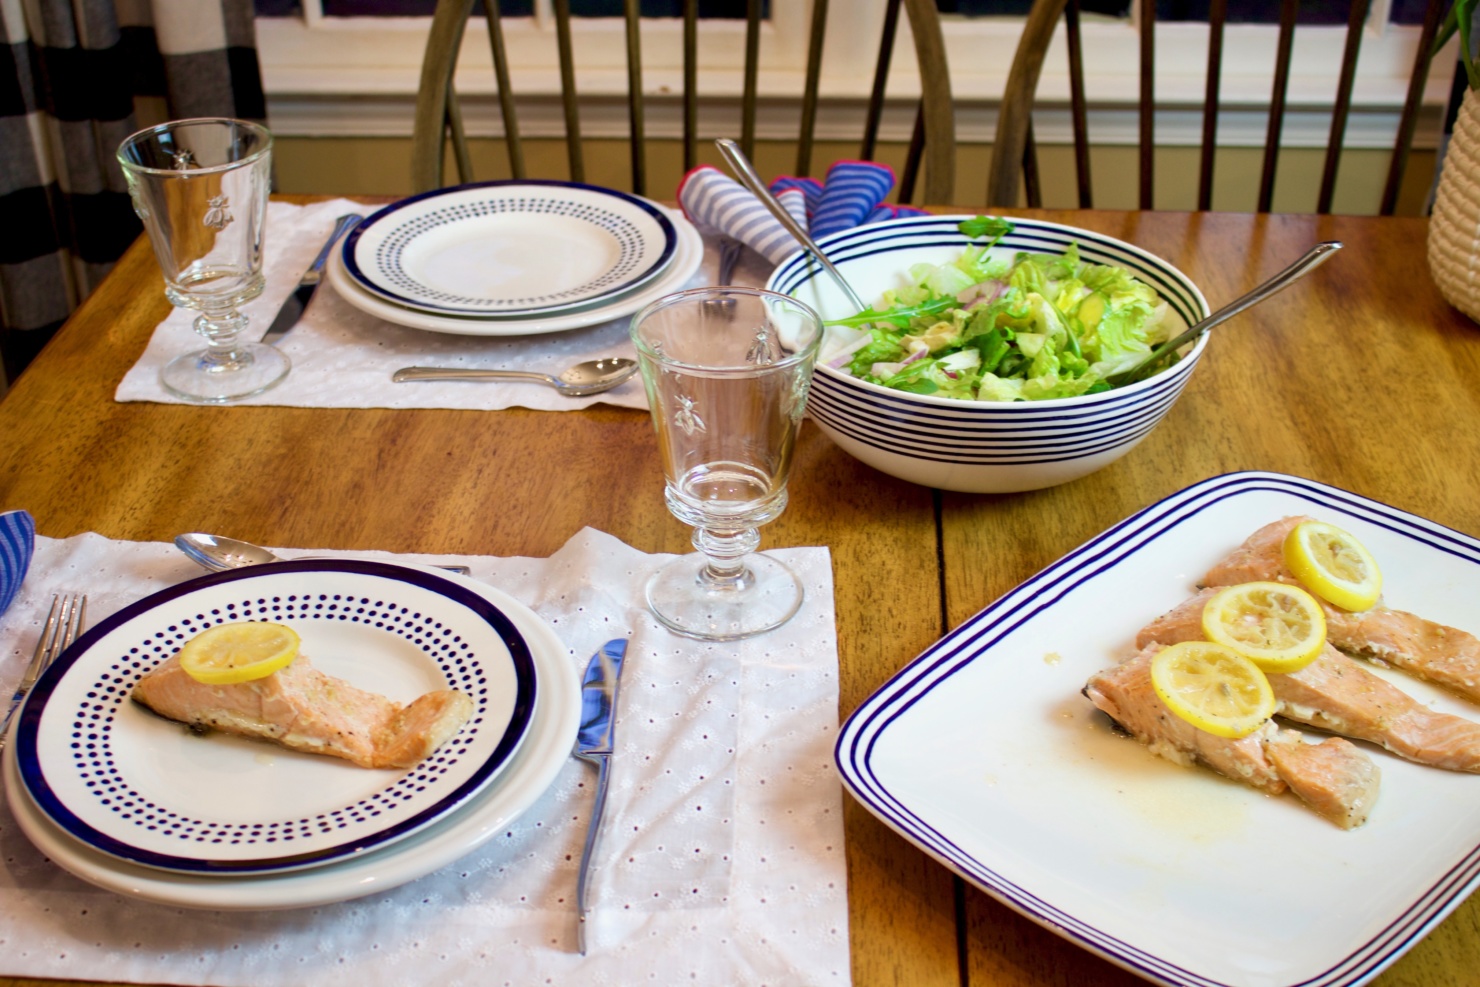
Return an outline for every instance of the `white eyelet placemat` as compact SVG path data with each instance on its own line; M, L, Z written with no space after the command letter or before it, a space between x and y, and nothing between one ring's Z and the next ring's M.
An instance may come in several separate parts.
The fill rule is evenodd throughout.
M55 866L33 847L0 801L0 976L256 987L575 983L848 984L850 980L841 791L831 753L837 732L837 656L830 558L824 547L776 551L798 571L808 593L802 612L779 631L739 643L707 644L670 635L644 612L639 598L647 574L670 557L644 554L601 532L585 528L549 559L326 553L346 557L469 564L474 576L518 598L548 622L580 669L602 641L629 636L606 826L600 845L587 957L576 953L574 898L577 864L592 799L593 768L571 759L542 798L507 830L461 860L412 883L335 905L273 912L200 911L134 900L98 889ZM29 658L53 592L86 591L90 621L202 571L168 544L119 542L88 533L65 539L38 537L36 556L21 593L0 622L0 692L8 697Z
M267 392L235 404L310 407L498 409L520 407L544 410L579 410L597 403L646 409L646 400L640 378L634 377L616 389L594 397L570 399L541 384L530 382L391 382L393 371L408 366L527 370L556 374L577 362L611 356L636 357L628 335L629 316L585 328L531 336L485 337L446 334L401 326L372 316L347 303L328 282L320 285L299 323L276 344L293 362L288 378ZM247 338L259 339L320 249L338 216L354 211L369 215L376 207L341 199L304 206L270 202L265 234L264 264L267 286L262 295L242 307L250 320ZM166 392L159 382L159 370L175 356L203 348L204 340L192 329L196 312L176 309L155 329L144 353L118 384L114 398L121 402L186 403ZM743 252L733 280L740 284L763 286L773 265L751 250ZM717 239L705 235L705 260L683 288L712 283L718 263ZM163 282L154 271L155 283L162 296Z

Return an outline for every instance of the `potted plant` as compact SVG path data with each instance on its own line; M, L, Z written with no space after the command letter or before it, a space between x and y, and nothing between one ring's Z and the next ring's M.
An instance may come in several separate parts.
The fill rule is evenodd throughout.
M1480 100L1475 91L1480 88L1480 72L1471 53L1472 19L1479 0L1454 0L1435 40L1434 54L1457 32L1460 39L1460 58L1468 83L1443 162L1431 218L1428 242L1428 260L1433 279L1446 301L1473 319L1480 322Z

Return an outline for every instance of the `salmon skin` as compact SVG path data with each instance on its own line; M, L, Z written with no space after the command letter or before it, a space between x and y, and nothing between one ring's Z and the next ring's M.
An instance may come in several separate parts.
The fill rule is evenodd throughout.
M1434 711L1328 645L1313 662L1295 673L1267 675L1277 701L1277 715L1343 736L1378 744L1393 753L1413 762L1454 771L1480 773L1480 724L1461 717ZM1204 638L1201 620L1204 604L1219 590L1208 587L1140 630L1136 646L1167 645Z
M318 671L303 654L284 668L261 679L231 685L210 685L197 681L182 668L177 654L143 676L132 689L131 698L162 716L191 725L269 741L294 750L339 757L365 768L402 769L413 767L458 732L474 710L472 702L463 692L450 689L433 691L404 706Z
M1153 689L1150 672L1151 660L1164 646L1154 641L1120 664L1091 676L1083 691L1087 698L1121 727L1156 754L1186 767L1199 762L1228 777L1274 796L1292 790L1304 804L1342 828L1353 828L1365 822L1377 797L1381 776L1375 764L1356 746L1340 738L1329 738L1319 743L1307 743L1300 732L1278 727L1271 719L1249 736L1237 739L1222 738L1199 729L1170 711Z
M1321 600L1326 617L1328 641L1337 649L1355 657L1385 662L1457 694L1470 701L1480 703L1480 639L1468 632L1433 622L1410 613L1378 605L1362 613L1346 611ZM1225 586L1254 581L1276 581L1300 585L1283 560L1283 543L1290 530L1309 517L1293 516L1265 525L1210 570L1201 582L1201 586Z

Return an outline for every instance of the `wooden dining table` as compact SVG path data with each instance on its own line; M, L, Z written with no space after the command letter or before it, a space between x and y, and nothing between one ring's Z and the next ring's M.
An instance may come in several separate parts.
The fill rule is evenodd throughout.
M893 478L855 461L808 422L800 434L786 513L762 531L765 547L827 545L833 562L842 719L931 643L1022 581L1129 515L1199 480L1238 470L1275 470L1339 487L1480 536L1480 327L1444 302L1428 275L1425 218L1037 210L1014 213L1087 228L1137 244L1182 268L1216 308L1283 268L1319 240L1341 240L1346 248L1307 279L1218 329L1181 400L1158 428L1125 457L1088 477L1045 490L999 494L944 493ZM118 540L167 541L182 531L214 531L268 545L509 556L549 556L585 525L600 529L645 552L687 552L690 531L665 510L657 446L646 412L598 405L579 412L210 407L114 401L114 390L169 309L152 253L136 243L0 402L0 509L26 508L46 537L95 532ZM1139 984L1139 978L1034 923L957 877L854 802L845 798L852 977L857 987L1056 987ZM1480 982L1480 901L1471 898L1373 982L1384 987L1449 987Z

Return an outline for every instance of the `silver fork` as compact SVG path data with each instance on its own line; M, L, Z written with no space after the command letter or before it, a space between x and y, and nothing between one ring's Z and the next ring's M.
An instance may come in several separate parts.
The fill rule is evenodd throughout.
M60 653L76 640L83 627L87 597L74 594L58 594L54 598L31 661L14 694L0 729L0 751L3 751L8 741L9 726L15 713L39 676Z

